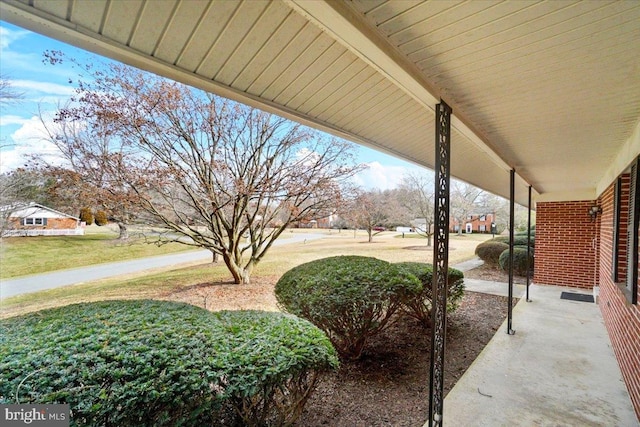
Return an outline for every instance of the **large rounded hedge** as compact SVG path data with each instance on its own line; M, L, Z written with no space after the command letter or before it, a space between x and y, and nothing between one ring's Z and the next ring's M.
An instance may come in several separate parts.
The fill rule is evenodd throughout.
M528 239L526 234L522 235L514 235L514 246L526 246ZM499 242L509 244L509 236L498 236L486 242ZM532 234L530 238L530 246L535 248L535 234Z
M325 335L307 321L279 313L253 312L232 312L214 313L186 304L159 301L135 300L78 304L0 321L0 403L65 403L71 405L71 425L109 426L212 425L280 425L292 421L299 410L300 387L312 387L316 372L337 368L337 355ZM252 407L245 406L246 401L259 402ZM288 388L290 383L296 383L291 393Z
M403 262L394 264L401 269L417 277L423 285L422 291L416 297L409 300L403 304L404 312L410 316L416 319L426 326L431 326L433 268L432 264L416 262ZM464 294L464 272L450 267L448 270L448 279L447 312L453 312L457 309Z
M475 250L475 254L481 259L489 266L497 267L498 266L500 254L505 250L508 250L509 244L494 240L489 240L479 244Z
M416 297L423 290L420 281L412 274L403 271L391 263L374 258L358 256L336 256L317 260L297 266L285 273L276 284L275 291L276 297L281 307L289 312L309 320L325 332L340 354L344 357L352 360L360 357L368 338L379 332L387 325L390 318L405 302Z
M514 274L522 276L526 276L527 272L527 246L514 246ZM503 251L499 258L499 262L500 268L504 271L509 271L509 248L508 250ZM529 270L532 271L534 264L533 247L529 254Z

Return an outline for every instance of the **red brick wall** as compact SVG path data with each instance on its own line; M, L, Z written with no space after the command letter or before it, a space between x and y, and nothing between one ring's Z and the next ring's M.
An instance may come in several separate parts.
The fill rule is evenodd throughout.
M76 229L78 226L78 221L72 218L47 218L47 226L35 225L21 225L21 219L16 219L12 221L15 229L37 230L44 229Z
M614 188L612 186L600 196L599 202L603 210L600 220L599 280L600 290L599 306L601 311L625 382L637 415L640 420L640 306L629 304L619 285L612 281L612 260L614 204ZM626 233L621 235L621 241L626 242ZM621 271L620 280L624 281L625 273ZM624 210L627 204L623 204L624 220L626 220L626 214ZM628 199L628 179L627 182L626 196Z
M462 227L463 232L466 232L466 223L472 223L472 232L480 232L480 226L483 225L486 227L484 233L491 233L491 225L494 220L494 214L484 214L485 219L481 221L480 219L482 215L472 215L472 219L468 219L463 222ZM459 222L456 218L451 218L450 223L450 232L455 232Z
M536 206L536 228L534 282L538 284L544 284L585 288L592 289L597 280L595 265L597 250L598 222L592 222L588 214L589 207L594 205L595 201L572 201L568 202L539 202Z

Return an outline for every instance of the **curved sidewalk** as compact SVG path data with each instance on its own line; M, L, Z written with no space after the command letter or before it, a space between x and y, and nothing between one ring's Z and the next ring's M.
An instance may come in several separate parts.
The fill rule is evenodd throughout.
M560 300L561 292L588 293L574 289L552 286L530 285L531 303L520 299L513 312L513 324L515 335L506 335L506 321L478 357L445 398L443 426L611 426L638 427L640 423L634 411L598 307L595 303ZM492 283L497 290L507 289L505 283ZM483 292L470 282L466 290Z

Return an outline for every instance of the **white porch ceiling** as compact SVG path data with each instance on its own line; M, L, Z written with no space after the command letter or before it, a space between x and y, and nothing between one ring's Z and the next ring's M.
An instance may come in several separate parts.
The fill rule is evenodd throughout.
M509 1L505 2L377 0L333 1L278 0L274 1L136 0L0 0L1 19L143 69L285 116L433 169L434 159L434 106L441 98L453 108L452 175L499 195L509 197L509 169L517 172L516 200L526 205L527 187L531 183L537 200L594 199L640 152L640 1Z

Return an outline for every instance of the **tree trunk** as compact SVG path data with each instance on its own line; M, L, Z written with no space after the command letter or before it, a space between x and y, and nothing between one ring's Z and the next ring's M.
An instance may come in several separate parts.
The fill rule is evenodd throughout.
M431 242L432 236L431 234L427 234L428 243L427 244L428 247L431 247Z
M119 235L118 239L121 240L126 240L130 237L129 236L128 230L126 224L122 223L123 222L118 222L119 231Z
M371 243L372 241L373 236L372 231L372 230L370 227L368 230L367 228L368 236L368 242Z
M223 259L227 267L231 273L235 284L240 284L238 285L246 284L250 284L250 272L235 263L235 262L229 254L225 253L223 255Z
M217 263L218 261L218 253L213 251L212 252L212 263Z

